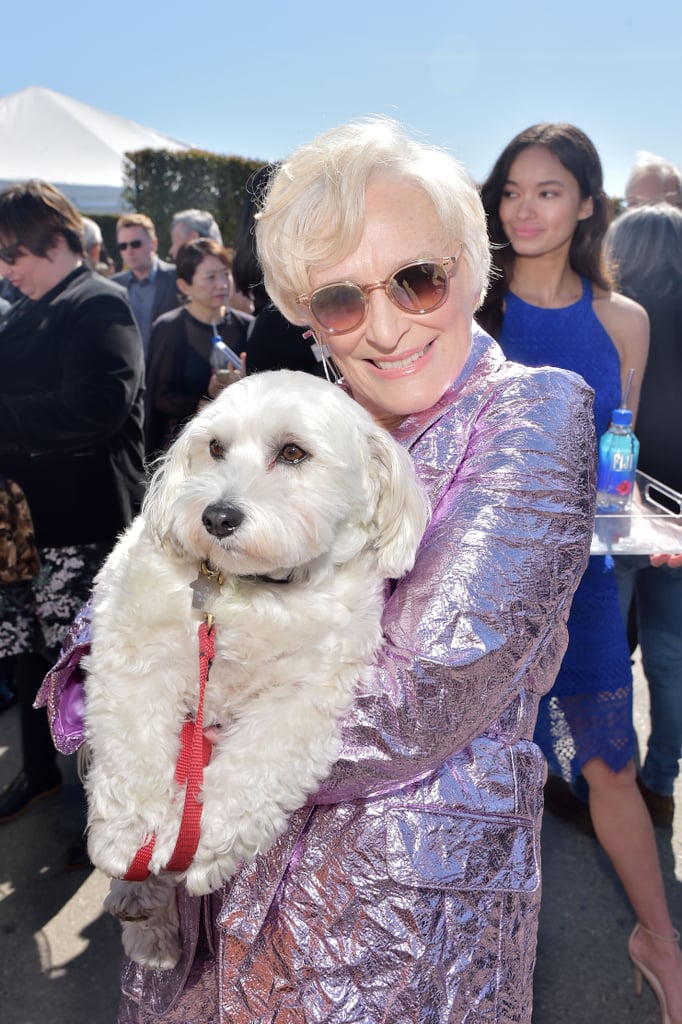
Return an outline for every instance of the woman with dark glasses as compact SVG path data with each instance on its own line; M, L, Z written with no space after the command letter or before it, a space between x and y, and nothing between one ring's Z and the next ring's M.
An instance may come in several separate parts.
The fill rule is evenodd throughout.
M43 677L55 659L73 617L88 597L93 577L119 533L133 517L143 493L143 361L141 339L125 292L88 267L83 248L82 217L59 191L43 181L27 181L0 192L0 272L23 295L0 322L0 471L24 489L32 515L41 563L40 575L30 583L9 584L0 588L0 657L17 655L16 681L22 728L23 768L0 795L0 823L8 822L61 787L61 777L44 710L31 707ZM84 842L81 836L69 855L71 866L87 866Z
M460 165L446 153L413 140L391 121L375 119L339 127L297 151L276 173L260 216L256 234L267 292L290 320L313 331L351 395L411 451L434 512L412 574L386 588L384 647L341 730L338 763L278 844L239 871L229 886L203 901L178 897L185 942L181 964L166 976L125 963L120 1022L328 1023L529 1021L540 884L538 847L544 761L532 738L538 699L550 688L565 648L567 618L574 588L587 560L592 524L592 482L580 456L594 442L590 390L572 373L510 365L490 337L473 329L473 314L486 290L489 256L484 213L475 188Z

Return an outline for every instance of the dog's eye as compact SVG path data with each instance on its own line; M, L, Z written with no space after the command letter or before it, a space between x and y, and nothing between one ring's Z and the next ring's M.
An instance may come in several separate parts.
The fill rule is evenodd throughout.
M215 438L210 441L209 445L209 449L212 459L218 460L222 458L225 454L225 450L222 444Z
M304 450L295 443L290 443L283 446L278 453L277 460L283 462L290 464L297 464L303 461L309 457L309 453Z

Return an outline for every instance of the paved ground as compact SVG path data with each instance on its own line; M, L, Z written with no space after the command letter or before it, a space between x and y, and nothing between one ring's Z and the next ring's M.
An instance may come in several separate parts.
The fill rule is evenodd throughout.
M61 795L38 804L26 815L0 829L0 1024L114 1024L116 1018L117 980L120 951L118 923L100 911L108 883L98 871L69 872L62 868L62 855L80 826L80 792L73 758L62 761L67 783ZM544 892L540 929L533 1024L659 1024L658 1006L648 987L639 999L634 995L633 976L625 945L634 922L631 911L607 860L596 843L547 814L543 832ZM682 924L682 887L677 878L682 872L682 813L673 834L658 830L659 847L674 920ZM0 716L0 788L13 777L19 765L17 713L14 709ZM641 736L647 727L646 690L638 671L636 678L636 720ZM682 790L677 799L682 808Z

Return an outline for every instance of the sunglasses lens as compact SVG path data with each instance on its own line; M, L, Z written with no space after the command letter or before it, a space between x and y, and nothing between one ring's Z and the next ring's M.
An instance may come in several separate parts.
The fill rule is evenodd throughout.
M135 249L139 249L142 245L142 240L138 239L135 239L129 242L124 242L118 243L118 247L119 251L125 251L129 247Z
M424 313L435 309L446 300L448 289L448 276L444 267L434 262L422 262L401 268L392 277L389 284L391 297L395 303L403 309L410 312Z
M424 314L436 309L446 301L448 295L449 279L447 271L441 263L430 261L420 261L397 270L386 282L376 282L363 288L350 282L345 282L324 286L312 293L308 306L315 319L322 328L332 333L348 333L361 326L367 311L367 296L374 289L383 287L393 303L401 309L409 313ZM452 264L455 258L447 258L443 263Z
M20 250L21 246L20 243L13 243L5 248L0 248L0 260L10 266L14 265L20 254Z
M343 283L323 287L314 292L310 301L310 309L317 322L325 329L333 332L342 333L351 331L362 322L365 312L365 298L360 288L349 283Z

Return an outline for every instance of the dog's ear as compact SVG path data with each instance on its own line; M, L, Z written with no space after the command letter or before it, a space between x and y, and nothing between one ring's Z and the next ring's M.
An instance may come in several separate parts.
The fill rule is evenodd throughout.
M179 554L182 550L175 541L173 527L175 512L172 499L181 483L187 476L190 458L189 423L157 463L147 488L142 507L142 513L146 523L158 545L164 548L170 547Z
M369 474L375 502L373 519L374 543L380 570L385 577L398 578L413 567L418 547L430 517L428 500L417 478L411 456L380 427L369 434L370 461Z

